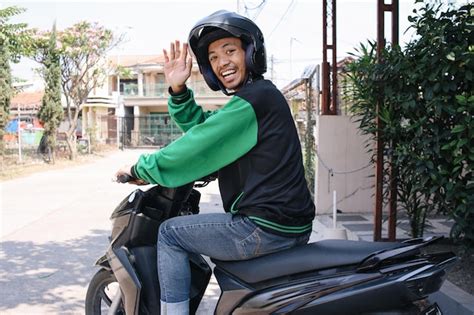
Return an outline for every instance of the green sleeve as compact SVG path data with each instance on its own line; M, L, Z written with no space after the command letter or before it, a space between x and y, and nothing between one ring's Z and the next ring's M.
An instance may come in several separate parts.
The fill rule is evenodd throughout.
M258 125L255 113L251 104L235 95L223 108L204 121L191 127L184 135L164 148L152 154L142 155L134 166L134 170L138 177L150 183L156 183L168 187L176 187L193 181L212 173L233 162L251 150L257 144Z
M179 94L181 95L170 96L168 102L168 110L171 116L183 132L187 132L192 127L205 121L208 117L212 115L212 112L206 112L195 102L194 97L193 91L191 89L187 89L185 93Z

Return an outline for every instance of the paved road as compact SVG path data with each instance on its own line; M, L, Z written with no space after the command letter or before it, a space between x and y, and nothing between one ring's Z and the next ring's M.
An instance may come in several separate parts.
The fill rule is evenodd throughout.
M110 228L109 215L119 201L135 188L132 186L113 183L111 179L117 168L135 161L139 154L145 151L131 150L112 154L104 158L99 158L96 162L60 170L48 171L0 183L1 212L0 287L0 314L84 314L84 299L89 280L95 271L94 262L106 250ZM220 199L215 182L202 190L202 202L201 207L203 212L221 211ZM219 289L213 278L207 292L199 314L209 314L218 297Z

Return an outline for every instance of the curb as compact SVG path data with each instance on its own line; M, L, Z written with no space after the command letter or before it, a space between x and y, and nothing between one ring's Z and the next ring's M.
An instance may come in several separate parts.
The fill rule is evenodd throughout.
M446 280L440 290L429 297L430 301L438 303L438 304L442 310L444 315L474 315L474 296L469 294L458 287L452 283Z

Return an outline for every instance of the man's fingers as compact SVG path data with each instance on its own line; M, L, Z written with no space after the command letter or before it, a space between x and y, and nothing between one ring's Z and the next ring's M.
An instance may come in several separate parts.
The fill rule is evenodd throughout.
M188 43L183 43L182 46L179 40L175 40L175 41L170 43L170 47L169 54L168 53L164 48L163 51L166 62L178 59L184 61L184 62L188 59L189 47Z
M137 180L130 181L128 182L129 184L138 185L149 185L149 183L141 179L137 179Z
M175 42L175 48L176 52L175 56L177 60L178 59L181 57L181 47L180 42L181 41L177 40Z
M186 43L184 43L182 49L182 53L181 58L183 61L187 61L188 51L188 44Z
M170 59L173 60L175 59L175 45L172 41L170 44Z

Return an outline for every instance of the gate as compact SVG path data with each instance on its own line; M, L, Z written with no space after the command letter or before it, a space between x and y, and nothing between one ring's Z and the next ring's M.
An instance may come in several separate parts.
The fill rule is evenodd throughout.
M120 117L120 142L122 148L149 147L163 147L180 137L183 133L179 127L175 123L172 119L169 114L161 113L149 113L151 114L146 116L124 117Z

